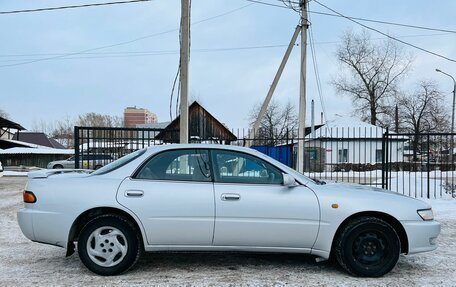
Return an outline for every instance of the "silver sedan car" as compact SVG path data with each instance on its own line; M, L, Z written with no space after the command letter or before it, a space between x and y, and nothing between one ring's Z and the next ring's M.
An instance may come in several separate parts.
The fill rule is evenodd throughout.
M98 169L107 164L113 161L113 157L111 155L101 154L82 154L79 159L80 163L80 167L84 169ZM47 164L48 169L75 169L75 155L65 160L52 161Z
M66 248L68 257L76 248L81 260L89 270L101 275L114 275L124 272L133 266L144 251L235 251L308 253L324 259L334 257L349 274L360 276L382 276L394 268L401 253L408 254L434 250L441 225L434 220L431 206L424 202L381 189L357 185L318 182L308 178L271 158L252 149L230 146L195 144L191 145L165 145L136 151L93 172L56 170L31 171L24 195L25 207L18 211L18 221L24 235L32 241L50 244Z

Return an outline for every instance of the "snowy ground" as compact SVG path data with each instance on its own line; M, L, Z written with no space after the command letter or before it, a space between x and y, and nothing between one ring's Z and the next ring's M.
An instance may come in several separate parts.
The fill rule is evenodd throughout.
M17 171L4 171L3 174L3 176L13 177L14 176L19 176L26 177L28 173L29 172Z
M14 177L2 177L0 181L0 286L150 286L154 285L165 286L334 286L456 286L456 274L454 270L456 264L456 200L452 199L429 200L435 211L436 219L442 223L442 232L439 238L439 248L433 252L401 257L395 269L384 277L375 279L356 278L349 276L336 266L327 262L315 263L314 258L310 256L291 254L202 253L174 253L146 254L134 269L123 275L109 278L97 276L89 272L75 255L65 258L65 250L60 248L31 242L22 235L16 220L16 210L21 207L21 194L26 178Z
M441 172L443 171L417 172L400 171L394 172L388 172L388 189L410 196L418 198L427 198L429 190L429 196L432 198L451 198L456 189L456 172L452 171ZM347 172L333 172L311 173L305 173L306 176L322 180L330 180L344 182L357 183L381 187L382 181L382 170L372 170L374 171L358 172L349 171Z

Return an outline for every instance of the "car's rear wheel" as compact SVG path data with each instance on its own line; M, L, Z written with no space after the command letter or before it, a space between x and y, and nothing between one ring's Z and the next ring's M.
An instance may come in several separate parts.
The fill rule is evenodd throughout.
M53 166L53 169L63 169L63 166L59 164L57 164Z
M384 275L393 269L397 263L400 253L400 240L396 232L392 226L383 220L373 217L362 217L350 221L341 231L335 242L334 250L337 260L342 267L351 274L356 276L377 277Z
M93 219L86 224L79 235L78 244L78 251L80 259L87 268L96 274L108 276L111 275L117 275L130 269L138 260L142 252L140 233L134 225L124 217L117 215L102 215Z

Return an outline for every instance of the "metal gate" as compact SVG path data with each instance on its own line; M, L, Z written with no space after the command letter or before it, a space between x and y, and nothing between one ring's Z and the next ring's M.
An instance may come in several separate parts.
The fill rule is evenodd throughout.
M151 146L164 144L162 140L155 140L156 136L164 129L142 128L121 128L99 127L80 127L76 126L74 129L74 137L75 157L74 155L75 168L97 169L119 158L136 150Z
M382 188L388 189L409 196L419 198L430 198L455 197L455 187L456 182L455 161L453 138L455 134L447 133L421 133L417 134L407 133L389 133L388 131L383 135L382 151L383 149L382 170Z

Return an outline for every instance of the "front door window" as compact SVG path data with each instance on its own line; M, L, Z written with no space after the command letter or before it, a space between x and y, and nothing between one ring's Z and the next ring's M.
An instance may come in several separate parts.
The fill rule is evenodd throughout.
M270 184L283 184L283 177L281 171L264 161L255 157L246 154L230 151L212 150L215 173L215 182L234 183Z

